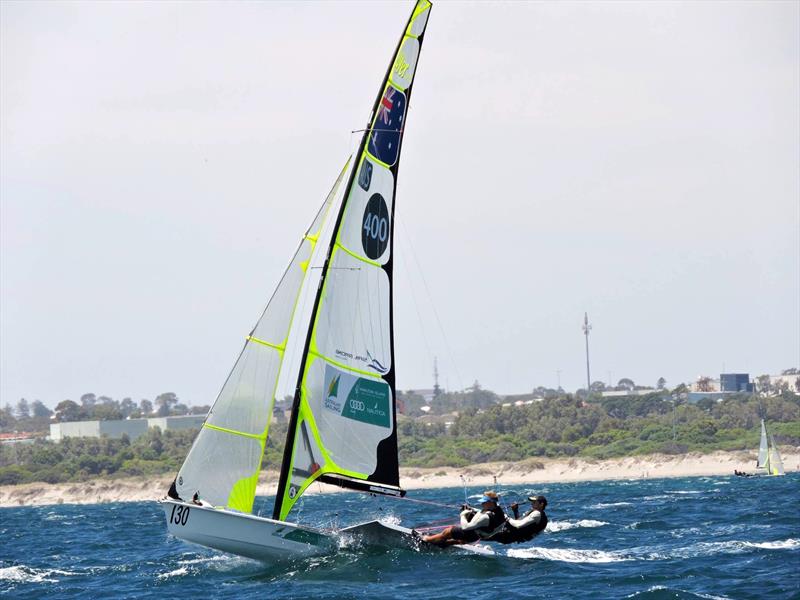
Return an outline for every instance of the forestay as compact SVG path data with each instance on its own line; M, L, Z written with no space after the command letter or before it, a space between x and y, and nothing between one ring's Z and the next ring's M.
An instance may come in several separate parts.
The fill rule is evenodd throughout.
M375 102L339 207L321 276L322 280L312 312L311 325L301 363L273 517L283 521L300 495L315 480L377 492L401 494L398 474L393 333L392 264L395 195L399 159L409 99L431 5L428 0L418 0L399 42Z

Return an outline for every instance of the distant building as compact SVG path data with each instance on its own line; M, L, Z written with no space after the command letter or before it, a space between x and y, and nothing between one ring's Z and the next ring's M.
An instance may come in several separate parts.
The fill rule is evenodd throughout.
M99 421L86 421L51 423L50 428L50 439L56 441L69 437L100 437L105 435L111 438L120 438L125 434L132 440L146 433L148 428L148 419L131 419L129 420Z
M720 375L720 391L725 392L745 392L752 393L754 390L754 385L750 381L749 374L743 373L724 373Z
M436 395L436 391L433 389L416 389L414 390L408 390L407 394L415 394L420 396L424 399L427 404L430 404L433 399L434 399Z
M195 429L199 429L202 425L206 418L206 415L187 415L185 416L174 416L151 418L147 418L148 428L159 427L162 432L170 430Z
M653 388L648 388L646 389L624 390L610 390L601 392L601 397L614 397L637 396L643 396L659 392L660 391Z
M113 420L103 421L87 421L52 423L50 427L50 440L59 441L68 437L98 437L105 436L116 439L126 435L132 440L144 435L149 428L158 427L162 432L169 431L191 429L199 429L206 418L205 415L188 415L184 416L156 417L144 419Z

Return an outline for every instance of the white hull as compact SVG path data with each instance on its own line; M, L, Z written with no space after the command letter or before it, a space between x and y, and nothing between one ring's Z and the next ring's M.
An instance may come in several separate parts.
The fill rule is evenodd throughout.
M336 546L334 537L313 529L289 523L226 510L199 506L169 499L160 502L165 513L169 533L185 541L237 555L268 562L328 553Z

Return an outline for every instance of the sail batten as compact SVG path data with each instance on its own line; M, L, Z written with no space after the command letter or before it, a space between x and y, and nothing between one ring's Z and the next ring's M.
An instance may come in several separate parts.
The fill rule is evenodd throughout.
M353 168L347 180L327 250L300 365L273 516L283 521L304 490L315 480L337 480L337 485L359 489L366 485L399 486L396 425L392 285L392 263L396 178L409 100L431 4L428 0L418 0L396 47L359 144Z

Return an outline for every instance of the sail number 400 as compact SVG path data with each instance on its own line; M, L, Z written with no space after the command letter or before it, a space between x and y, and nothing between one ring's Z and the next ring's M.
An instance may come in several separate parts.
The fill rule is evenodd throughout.
M178 525L185 526L188 520L190 509L188 506L183 506L173 505L173 506L170 518L170 522Z
M365 235L373 240L380 240L380 242L385 242L388 235L388 221L386 218L382 218L375 214L370 214L368 213L364 221L364 225Z

